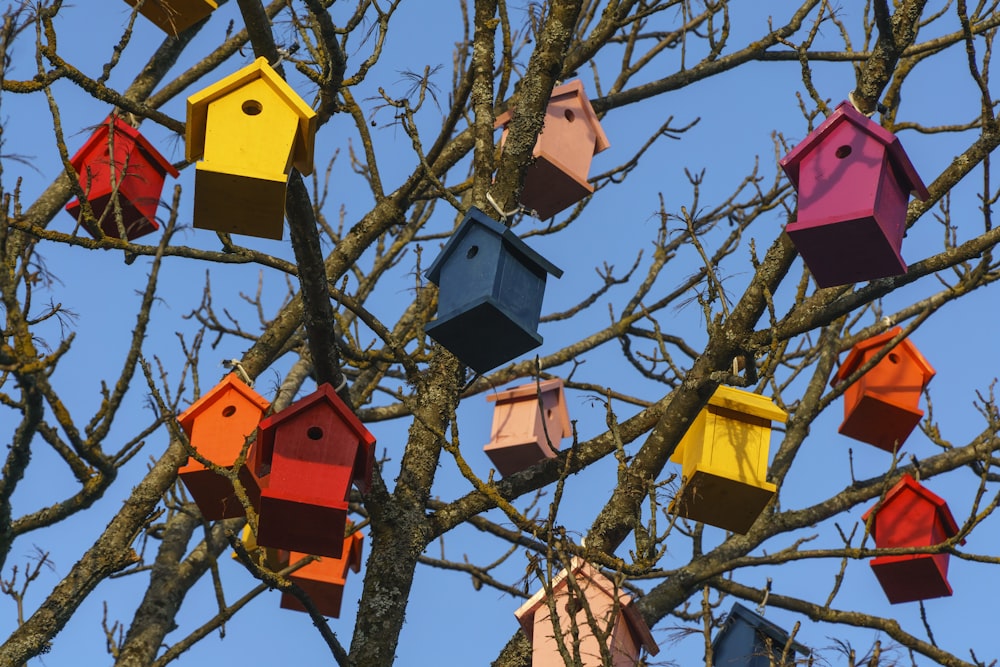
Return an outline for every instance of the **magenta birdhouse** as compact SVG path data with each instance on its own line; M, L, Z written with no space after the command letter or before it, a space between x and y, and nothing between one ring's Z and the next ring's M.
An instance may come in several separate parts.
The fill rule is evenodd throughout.
M323 616L339 618L345 586L349 570L359 573L362 560L364 535L358 531L344 538L342 556L338 558L322 557L289 574L288 578L304 590ZM307 610L296 596L283 591L280 604L282 608L301 611ZM307 555L293 551L290 555L290 563L294 564Z
M352 481L362 493L367 493L373 469L375 439L328 384L323 384L315 392L261 421L257 442L253 450L251 468L260 485L260 499L257 541L261 545L322 556L340 557L347 520L348 498Z
M845 418L839 429L839 433L890 452L901 447L924 414L918 407L921 395L936 372L909 339L904 339L844 392L844 408ZM886 344L902 331L898 326L886 332L863 341L854 346L832 380L833 386L841 383L860 367L880 353Z
M180 174L137 130L115 116L109 116L71 159L71 164L78 174L81 186L105 235L121 239L115 212L114 199L116 193L127 240L132 240L157 230L156 213L166 174L176 177ZM65 209L77 219L81 206L79 200L72 200Z
M940 544L957 534L959 529L945 501L924 487L907 473L888 493L883 502L868 510L862 517L866 522L874 512L871 522L871 533L878 548L928 547ZM890 602L894 604L947 596L953 593L947 578L949 553L928 553L880 556L871 561L870 565Z
M905 230L908 199L911 193L922 201L930 195L895 135L859 112L848 102L841 102L836 111L779 162L798 193L798 219L786 226L786 230L820 288L903 274L907 267L900 253Z
M587 180L593 156L609 147L609 142L585 93L581 81L576 80L553 89L547 109L543 127L533 150L534 160L526 173L520 201L523 206L536 212L538 218L547 219L591 194L594 190ZM514 115L509 110L496 119L495 127L504 127L500 145L506 142L508 131L507 125Z
M484 450L502 476L511 475L547 458L553 458L558 450L561 439L573 435L565 400L562 380L557 378L527 384L487 396L487 400L495 402L491 438Z

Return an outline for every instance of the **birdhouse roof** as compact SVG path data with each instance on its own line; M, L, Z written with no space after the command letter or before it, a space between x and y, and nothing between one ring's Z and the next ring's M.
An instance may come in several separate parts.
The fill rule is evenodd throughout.
M903 331L900 327L894 327L888 331L861 341L852 348L831 381L831 385L835 386L852 374L863 363L865 354L872 350L883 346ZM926 385L934 376L936 372L912 342L907 338L899 342L894 349L900 351L906 355L912 364L918 368L924 377L923 384Z
M558 392L557 407L565 438L573 434L563 391L563 382L559 377L521 385L513 388L487 395L487 401L496 402L527 400L535 399L540 393L544 395L549 392Z
M108 145L108 136L113 125L117 142L119 135L135 143L147 156L150 162L159 167L164 173L168 173L175 178L179 176L178 170L136 129L116 116L112 115L104 120L101 124L70 160L73 167L78 173L82 173L85 167L85 161L91 153Z
M237 377L235 373L230 373L217 385L203 395L177 418L180 425L186 434L190 435L195 421L201 414L218 402L234 392L252 404L257 406L263 414L268 408L270 403Z
M933 505L936 517L944 529L948 537L956 535L959 530L958 525L954 518L946 501L929 490L907 473L900 480L886 495L883 501L868 509L862 516L862 521L867 521L872 512L876 512L876 520L872 524L871 530L873 537L876 533L878 513L885 509L908 493L915 493L922 501Z
M298 171L304 175L312 174L313 166L314 140L317 120L316 112L288 85L268 63L266 58L260 57L249 65L187 98L186 157L190 162L204 155L208 108L211 103L259 79L265 81L272 89L299 118L298 128L293 148L292 161Z
M581 80L577 79L554 88L550 96L549 103L567 98L574 99L574 106L578 107L586 122L592 127L595 134L595 140L594 155L610 147L610 143L587 97ZM504 126L513 119L513 110L507 110L495 118L494 129Z
M759 633L763 634L771 639L777 647L783 647L788 643L789 637L788 632L761 616L735 601L723 627L712 641L713 648L727 634L731 631L732 623L739 622L745 623ZM811 652L809 648L793 640L790 644L791 650L807 656Z
M558 278L563 274L562 270L557 267L532 249L515 235L511 229L486 215L479 208L471 207L462 222L443 247L441 252L424 275L434 284L438 284L440 273L443 267L459 244L461 240L473 227L478 225L498 236L508 252L518 256L527 264L551 274Z
M770 398L762 395L737 389L723 385L719 385L709 400L707 405L722 407L742 413L761 418L784 423L788 417L788 413L776 406Z
M842 101L826 120L788 153L779 163L788 176L793 185L798 186L800 163L814 150L820 147L836 128L844 123L848 123L884 146L902 181L902 185L916 197L921 200L927 199L930 195L909 159L896 136L860 112L849 101Z

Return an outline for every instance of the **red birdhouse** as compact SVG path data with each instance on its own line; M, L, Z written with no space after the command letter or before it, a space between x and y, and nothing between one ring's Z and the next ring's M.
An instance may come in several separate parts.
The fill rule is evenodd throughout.
M323 384L315 392L261 421L257 442L253 449L251 469L261 485L257 542L262 545L322 556L341 557L347 518L348 498L352 481L362 493L367 493L373 469L375 439L328 384Z
M339 618L344 590L349 569L359 573L362 560L364 534L355 531L343 540L343 555L339 558L322 557L289 574L288 578L304 590L310 597L323 616ZM288 592L282 592L280 607L300 611L306 611L300 600ZM303 553L291 552L289 561L293 564L307 556Z
M188 437L191 445L201 456L219 466L231 468L242 450L248 437L253 434L270 403L233 374L229 374L215 387L203 396L178 417L179 424ZM180 477L206 519L213 520L243 516L244 508L235 495L232 484L228 478L204 466L192 456L179 470ZM244 465L239 473L251 501L255 501L256 486Z
M786 226L786 230L820 288L903 274L907 267L900 254L902 240L906 230L906 212L910 193L922 200L930 195L895 135L856 110L849 102L841 102L836 111L779 162L798 193L798 219Z
M514 474L546 458L553 458L558 450L561 439L573 435L565 400L562 380L557 378L527 384L487 396L487 400L496 402L493 416L491 440L484 450L503 477Z
M845 419L839 429L839 433L890 452L902 446L924 414L918 407L921 394L935 374L934 370L909 339L904 339L844 392ZM898 326L891 330L863 341L854 346L832 380L833 386L841 383L861 366L878 354L889 341L902 332Z
M130 241L156 230L159 226L155 218L166 173L176 178L180 174L137 130L115 116L109 116L71 159L71 164L78 174L81 186L105 235L121 239L113 200L117 192L126 239ZM78 200L72 200L65 209L77 219L81 206Z
M553 89L546 111L543 130L538 136L533 152L534 162L528 167L520 200L522 205L535 211L539 219L547 219L584 198L593 192L593 187L587 182L590 165L594 155L608 148L610 144L584 91L581 80L576 80ZM507 125L514 115L509 110L496 118L495 127L504 127L500 145L506 142L508 131Z
M907 473L890 491L881 504L871 508L861 517L866 522L874 511L871 523L871 532L877 548L927 547L941 544L958 533L958 526L944 500L924 487ZM892 604L949 596L953 593L947 579L949 553L927 553L884 556L875 558L870 565L889 600Z

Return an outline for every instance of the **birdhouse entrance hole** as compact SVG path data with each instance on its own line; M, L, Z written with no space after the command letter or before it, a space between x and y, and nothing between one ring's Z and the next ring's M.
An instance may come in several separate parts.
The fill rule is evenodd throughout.
M254 116L259 114L263 111L263 106L259 101L250 99L252 100L246 100L242 105L242 109L244 113L250 116Z
M575 115L573 111L567 108L564 112L564 116L568 122L573 122L575 119Z
M847 157L851 154L852 150L851 145L842 145L836 149L835 154L837 158L843 159Z
M479 249L477 245L472 245L468 250L466 255L467 259L473 259L478 253Z
M323 435L323 431L320 427L314 426L307 429L307 436L312 440L318 440L322 439Z
M233 404L225 407L222 411L222 416L227 418L233 416L236 412L236 408Z

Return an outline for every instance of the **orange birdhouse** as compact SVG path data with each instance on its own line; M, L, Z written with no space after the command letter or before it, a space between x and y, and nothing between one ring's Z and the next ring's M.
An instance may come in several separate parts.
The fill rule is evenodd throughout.
M924 414L918 407L921 394L935 374L934 370L915 346L907 339L904 339L844 392L844 421L838 429L841 434L890 452L902 446ZM902 331L898 326L889 331L865 340L854 346L832 380L833 385L839 384L863 365L881 352L885 345Z
M359 532L353 532L343 540L343 554L340 558L320 557L287 576L307 593L320 612L325 616L339 618L344 590L349 569L359 573L362 560L364 535ZM299 599L287 592L282 592L280 607L300 611L307 611ZM293 564L306 557L305 553L291 552L289 561Z
M169 35L176 36L199 21L210 15L218 6L214 0L145 0L139 10L141 14ZM125 0L130 6L138 6L139 0Z
M259 521L257 538L258 544L322 556L340 557L347 520L348 498L352 481L363 494L367 492L372 477L375 439L328 384L323 384L315 392L261 421L257 442L252 451L251 469L260 485Z
M524 633L532 645L532 667L560 667L564 665L555 631L557 624L565 648L572 655L574 651L574 628L579 636L579 660L584 667L597 667L603 665L600 644L588 621L588 610L602 634L607 633L606 645L611 657L613 667L633 667L639 663L640 651L644 648L651 655L658 654L658 647L647 625L634 605L631 597L619 591L612 580L581 559L574 559L571 576L575 586L570 585L569 572L564 570L554 577L550 587L557 613L556 620L551 617L545 588L539 591L514 613Z
M203 396L178 417L179 424L188 437L191 445L201 456L220 467L232 468L249 437L254 433L270 403L233 374L229 374L215 387ZM243 516L244 508L237 498L230 479L204 466L195 457L189 457L187 463L179 469L179 475L206 519L213 520ZM250 477L245 465L240 472L240 478L252 502L255 501L256 484Z
M502 476L509 476L545 459L554 457L559 448L561 439L573 435L566 405L562 380L557 378L523 385L487 396L487 400L495 403L492 427L491 440L483 449Z
M176 177L180 174L137 130L115 116L109 116L70 160L79 177L81 187L105 235L116 238L122 238L116 215L115 200L116 194L126 239L130 241L157 230L156 214L166 174ZM75 198L65 208L75 219L79 217L81 205Z
M907 474L888 492L883 501L866 512L861 519L868 521L871 515L871 532L877 548L927 547L941 544L958 533L958 526L946 502ZM892 604L949 596L953 592L947 580L949 553L883 555L871 561L870 565L889 600Z
M544 125L533 150L534 161L528 168L520 198L521 205L535 211L539 219L549 218L594 192L587 179L593 156L609 147L609 142L585 93L580 79L553 89L546 111ZM496 118L495 127L504 127L500 145L505 143L513 113L509 110Z

